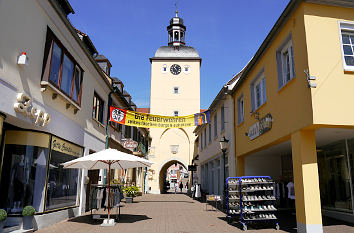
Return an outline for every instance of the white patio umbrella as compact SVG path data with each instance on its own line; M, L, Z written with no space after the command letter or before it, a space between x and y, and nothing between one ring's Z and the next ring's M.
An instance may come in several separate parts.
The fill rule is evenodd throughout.
M101 151L66 162L62 164L65 168L88 169L88 170L103 169L108 169L109 173L108 186L108 199L110 196L110 183L111 179L110 174L111 169L124 169L140 167L149 167L154 163L147 160L136 156L119 151L115 149L106 149ZM107 224L110 224L110 205L108 208L108 219ZM110 202L108 201L108 206Z

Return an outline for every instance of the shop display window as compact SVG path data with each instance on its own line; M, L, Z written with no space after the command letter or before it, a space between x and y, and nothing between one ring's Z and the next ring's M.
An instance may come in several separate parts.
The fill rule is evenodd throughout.
M61 164L77 158L73 156L53 150L51 153L51 157L50 159L48 180L46 202L46 210L57 209L70 206L74 206L76 205L78 181L78 169L64 169Z
M36 146L34 141L41 138L41 136L35 137L37 133L20 133L17 135L14 133L8 133L5 142L5 146L1 174L0 208L2 208L6 210L8 214L21 214L23 207L30 205L34 207L37 212L42 211L43 207L43 199L46 175L46 171L49 149L40 146ZM19 141L26 142L26 138L33 142L27 142L35 145L28 145L10 144ZM49 136L43 138L47 140L47 145L49 142Z
M318 156L318 163L319 175L321 198L322 207L332 209L343 211L350 211L352 208L352 197L350 187L351 187L350 180L350 175L348 167L348 161L346 145L346 140L340 141L323 147L317 148ZM354 151L354 143L351 143L350 150Z

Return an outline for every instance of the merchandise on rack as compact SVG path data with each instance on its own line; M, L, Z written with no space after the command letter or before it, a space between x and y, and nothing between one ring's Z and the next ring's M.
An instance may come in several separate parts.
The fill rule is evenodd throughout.
M244 230L247 230L247 224L255 224L259 222L269 222L274 223L277 230L279 229L279 225L277 221L276 212L277 210L274 206L276 199L274 195L274 183L270 176L245 176L241 177L230 177L226 179L227 195L227 218L230 223L234 218L238 218L242 225Z

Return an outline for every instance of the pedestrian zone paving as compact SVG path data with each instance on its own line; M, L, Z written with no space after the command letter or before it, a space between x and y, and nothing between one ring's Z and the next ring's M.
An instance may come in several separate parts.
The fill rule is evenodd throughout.
M155 195L149 194L141 197L134 198L134 204L126 204L121 209L121 216L114 227L101 227L102 220L92 220L89 214L58 223L37 231L40 233L76 233L111 232L134 233L203 233L244 232L237 223L229 224L226 222L224 212L212 210L210 206L206 212L205 204L192 199L184 194L169 194ZM251 233L258 232L266 233L271 232L281 233L286 232L296 232L296 227L295 216L290 215L290 218L286 217L280 219L280 226L281 230L277 231L271 226L267 229L249 229L247 232ZM324 233L348 233L353 233L353 227L345 224L332 224L329 226L324 226Z

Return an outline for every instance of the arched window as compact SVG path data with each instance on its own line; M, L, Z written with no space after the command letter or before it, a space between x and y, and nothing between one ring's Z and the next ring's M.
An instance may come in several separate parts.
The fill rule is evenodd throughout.
M181 32L181 42L184 42L184 34L185 33Z
M173 33L171 31L169 34L169 42L173 42Z
M174 41L179 41L179 33L180 32L176 31L174 33Z

